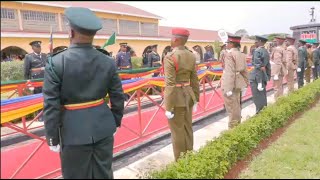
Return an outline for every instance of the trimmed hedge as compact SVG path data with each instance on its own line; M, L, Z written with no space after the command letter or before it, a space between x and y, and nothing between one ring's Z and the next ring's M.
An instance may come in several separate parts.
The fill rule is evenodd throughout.
M254 116L233 129L225 131L217 138L209 142L197 152L187 152L178 162L170 164L160 171L149 172L148 178L167 179L184 179L190 178L194 179L203 178L224 178L224 176L235 163L249 155L252 150L257 147L260 141L268 137L278 128L282 127L287 122L289 118L293 117L296 113L304 111L310 104L316 101L320 94L320 80L317 80L296 91L285 97L281 97L277 102L267 107L257 115Z
M24 65L23 61L11 61L7 62L1 62L1 81L17 80L21 80L24 79Z

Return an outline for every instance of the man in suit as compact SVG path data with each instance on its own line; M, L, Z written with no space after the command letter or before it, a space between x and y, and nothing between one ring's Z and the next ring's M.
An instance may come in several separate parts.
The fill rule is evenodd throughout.
M174 49L166 55L164 62L165 86L164 97L166 116L169 120L169 125L171 132L171 136L175 160L178 160L182 152L186 152L189 150L193 150L193 141L192 118L192 108L196 111L197 104L199 101L199 82L196 69L196 59L192 52L186 49L185 45L188 39L190 33L187 29L179 28L174 28L172 31L171 45Z
M256 36L257 43L258 47L254 52L254 59L252 60L252 64L254 68L250 73L249 77L250 85L253 97L253 100L256 107L256 113L258 113L267 105L266 86L271 77L271 69L269 60L270 60L269 54L265 47L264 46L268 39L262 36Z
M121 125L124 107L124 96L122 86L114 60L103 52L99 52L92 44L96 32L102 28L101 22L92 11L86 8L74 7L70 7L65 10L65 14L69 25L68 29L70 40L70 44L69 48L56 54L49 58L45 70L43 90L44 100L44 115L46 138L51 151L60 152L62 174L64 179L112 179L113 175L112 166L114 135L116 131ZM110 98L111 108L104 99L107 95Z

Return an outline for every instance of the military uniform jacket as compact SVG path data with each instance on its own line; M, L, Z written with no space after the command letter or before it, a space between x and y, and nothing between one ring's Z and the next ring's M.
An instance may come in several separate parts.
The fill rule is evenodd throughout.
M195 58L192 52L186 49L182 46L173 49L173 51L167 54L164 60L165 87L164 96L165 106L166 110L172 112L175 107L187 107L187 108L195 103L194 101L199 102L199 82L196 69L196 65ZM185 83L190 81L190 86L180 87L176 87L176 85L181 83Z
M280 46L276 46L278 47L273 48L273 51L271 55L271 76L278 75L285 76L287 73L286 67L285 52L284 48Z
M90 144L112 135L121 124L121 120L123 116L124 104L124 95L120 78L119 78L114 60L110 57L93 48L91 44L73 44L67 49L53 56L46 65L45 72L43 89L44 103L44 109L43 118L45 123L46 137L50 146L60 144L59 133L59 129L61 129L62 145L77 145ZM110 109L105 101L102 105L84 109L72 110L65 110L64 105L88 102L105 98L108 93L112 107Z
M31 54L27 54L24 60L24 78L27 79L32 79L43 78L44 76L44 71L40 71L34 72L30 71L34 68L44 68L46 63L47 58L46 54L42 53L39 54L39 55L35 53L29 53Z
M246 59L245 54L240 52L237 48L233 48L228 52L226 53L224 63L225 61L225 66L222 77L222 83L221 87L224 94L235 89L242 89L248 86L248 75Z
M319 48L315 48L312 52L313 65L320 65L320 49Z
M297 65L298 55L297 49L292 45L291 45L287 48L285 58L286 58L287 68L288 70L292 70L297 69Z
M311 49L307 49L307 59L309 67L308 65L309 69L311 66L314 66L313 59L313 51L315 50Z
M256 82L260 83L269 81L271 77L271 73L270 58L268 51L262 46L263 47L257 47L259 48L255 49L252 61L252 64L254 68L250 73L249 77L249 81L252 82L256 81ZM266 71L261 70L261 67L265 67Z
M157 53L153 51L152 52L148 54L148 66L151 67L157 67L161 66L160 61L160 55ZM157 62L159 63L154 63Z
M132 68L132 65L130 52L124 52L120 51L117 55L116 57L117 67L119 68L123 67L122 68L126 67L128 68Z
M301 47L299 47L298 52L298 67L302 69L306 68L307 66L308 68L307 55L307 51L305 47L303 46Z

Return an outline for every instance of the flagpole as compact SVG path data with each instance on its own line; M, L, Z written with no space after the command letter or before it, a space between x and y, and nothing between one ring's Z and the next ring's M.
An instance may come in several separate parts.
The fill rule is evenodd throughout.
M53 28L51 24L50 31L50 40L49 38L50 48L49 46L50 50L49 48L50 52L50 56L54 55L53 54Z

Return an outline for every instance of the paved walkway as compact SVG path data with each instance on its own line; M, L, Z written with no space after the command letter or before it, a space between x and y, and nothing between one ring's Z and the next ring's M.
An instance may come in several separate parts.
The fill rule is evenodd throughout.
M154 152L147 156L137 161L114 172L114 179L135 179L143 177L148 171L161 168L170 163L174 161L173 151L172 144L166 146L158 151ZM228 116L221 119L194 132L194 150L197 151L200 147L205 145L207 141L211 140L214 138L219 136L221 132L228 129ZM255 114L255 106L253 103L243 109L242 110L242 121L244 121ZM275 102L273 93L268 96L268 104L271 104ZM284 89L285 94L287 94L287 88ZM294 87L297 88L297 83Z

